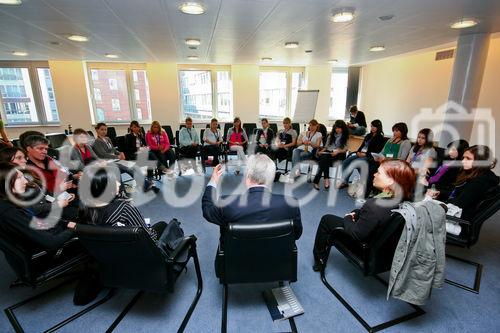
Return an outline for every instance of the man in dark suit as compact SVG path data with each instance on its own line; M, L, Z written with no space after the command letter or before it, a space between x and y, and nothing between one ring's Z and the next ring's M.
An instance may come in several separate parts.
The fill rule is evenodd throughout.
M267 186L273 183L276 169L274 162L266 155L258 154L249 157L247 161L247 169L245 183L248 190L244 194L238 195L224 196L218 199L217 192L217 187L224 171L224 165L215 166L211 179L206 188L202 200L202 209L204 218L208 221L220 226L224 226L231 222L249 222L247 223L273 221L291 219L294 223L294 228L295 238L298 239L302 233L302 227L300 211L298 202L295 198L278 194L271 193Z

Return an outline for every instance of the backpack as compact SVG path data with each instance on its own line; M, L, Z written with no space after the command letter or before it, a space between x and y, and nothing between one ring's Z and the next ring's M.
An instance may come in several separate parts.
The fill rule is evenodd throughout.
M175 218L168 223L160 237L158 241L161 247L168 255L172 254L184 238L184 231L180 225L181 223Z

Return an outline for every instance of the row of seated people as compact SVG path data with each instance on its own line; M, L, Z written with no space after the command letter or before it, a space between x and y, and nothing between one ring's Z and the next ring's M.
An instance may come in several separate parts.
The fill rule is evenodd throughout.
M49 219L39 219L25 202L29 183L29 178L15 162L11 160L11 164L3 164L0 168L0 202L2 206L0 219L2 224L26 235L39 248L55 248L73 235L71 229L77 228L79 223L105 224L114 226L131 225L147 228L141 215L131 202L118 196L119 176L111 174L102 166L97 165L97 172L84 171L79 177L90 177L90 197L96 200L82 208L87 212L72 221ZM322 216L318 228L314 248L315 261L314 269L318 271L326 262L328 241L335 230L343 229L357 239L362 240L369 238L372 231L388 217L390 210L404 200L409 200L413 197L417 176L411 165L404 160L388 158L381 162L374 176L373 186L380 190L380 194L366 202L361 209L354 211L342 218L334 215ZM268 191L267 187L274 177L276 167L273 161L264 154L250 156L247 167L246 182L248 190L245 194L248 204L244 209L244 213L260 221L271 221L277 218L290 218L295 220L296 238L299 238L302 230L299 205L294 198L286 199L281 195L272 194L272 209L261 200ZM479 201L481 198L476 186L481 186L481 193L486 193L485 188L498 185L498 177L493 174L490 169L495 163L487 147L472 146L465 151L463 165L458 174L462 182L453 188L454 195L449 201L458 205L461 200ZM240 200L223 200L231 203L221 207L214 200L213 189L217 187L223 174L223 166L218 164L213 173L202 200L203 215L208 221L220 225L224 225L232 221L243 212L239 204ZM161 245L162 223L150 231L151 237ZM475 207L471 202L463 205L464 215L471 216L471 212L467 211L467 207ZM391 205L379 205L376 200L387 200ZM102 200L101 196L107 187L108 200ZM12 159L16 161L23 158L18 156Z

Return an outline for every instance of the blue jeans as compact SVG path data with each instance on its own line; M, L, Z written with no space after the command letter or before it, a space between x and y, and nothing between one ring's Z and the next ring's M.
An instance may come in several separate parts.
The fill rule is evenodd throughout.
M292 167L293 167L299 163L304 160L312 159L313 155L312 149L310 146L308 151L307 152L301 149L297 148L293 150L292 157Z
M354 170L355 169L357 169L361 175L361 171L359 167L357 168L354 168L347 173L346 172L347 168L348 169L352 162L357 161L358 163L362 161L368 163L368 161L366 157L358 157L355 152L347 158L342 162L342 182L347 184L351 175Z
M351 128L349 130L351 135L356 135L361 136L365 134L366 132L366 127L362 126L357 126L359 127Z

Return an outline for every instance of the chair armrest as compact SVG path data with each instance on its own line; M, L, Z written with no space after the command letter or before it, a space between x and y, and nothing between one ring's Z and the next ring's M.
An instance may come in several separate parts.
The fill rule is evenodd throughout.
M450 221L458 223L464 225L471 225L473 224L469 221L456 217L447 215L446 218L447 221Z
M55 258L59 257L65 248L69 246L78 241L78 238L75 237L67 241L55 252L54 257ZM32 261L33 260L40 258L44 256L49 255L49 252L45 250L33 254L31 257Z
M182 252L187 248L195 244L196 244L197 237L193 235L189 235L191 236L184 237L184 238L172 253L167 257L167 261L170 262L176 262L177 259Z

